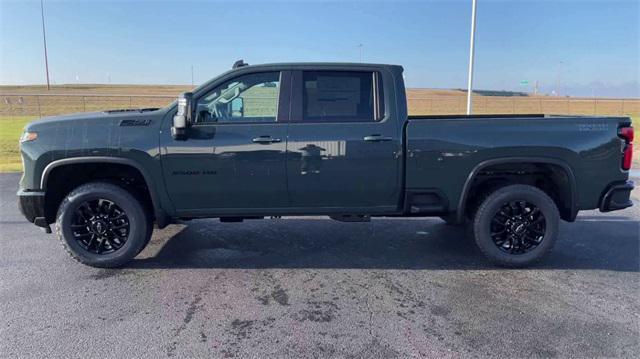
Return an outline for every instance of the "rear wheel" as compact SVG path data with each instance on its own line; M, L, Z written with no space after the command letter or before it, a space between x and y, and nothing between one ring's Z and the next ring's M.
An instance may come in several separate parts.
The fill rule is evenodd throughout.
M146 245L151 235L152 228L144 207L130 192L116 185L103 182L93 182L79 186L66 196L59 207L56 224L56 232L63 245L72 258L84 264L96 267L117 267L126 263L137 255Z
M473 226L475 241L482 252L493 262L499 265L513 267L520 267L528 265L538 260L551 250L557 240L559 223L559 212L553 200L545 193L537 188L526 185L511 185L499 189L489 195L481 204L474 216Z

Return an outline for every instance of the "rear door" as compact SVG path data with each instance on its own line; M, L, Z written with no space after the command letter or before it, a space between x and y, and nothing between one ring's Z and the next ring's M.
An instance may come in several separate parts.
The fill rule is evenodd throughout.
M286 118L289 112L289 94L290 72L269 71L244 74L226 81L194 99L196 111L195 122L188 130L187 141L176 141L167 137L163 159L163 168L169 194L177 210L185 213L226 214L260 212L267 208L280 208L288 206L285 167L287 128Z
M381 73L374 71L293 71L292 100L287 151L287 169L288 189L291 206L304 211L319 213L324 211L333 213L384 212L397 210L400 192L401 145L395 118L391 118L385 108Z

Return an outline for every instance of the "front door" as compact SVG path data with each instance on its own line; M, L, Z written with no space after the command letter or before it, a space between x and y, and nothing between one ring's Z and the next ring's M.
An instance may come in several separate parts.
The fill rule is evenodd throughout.
M294 71L292 91L292 108L289 131L287 166L289 195L292 207L297 207L303 211L318 212L370 213L375 212L388 213L397 209L401 192L401 144L396 120L385 108L381 74L373 71Z
M286 154L287 124L282 120L288 113L288 98L280 95L282 89L280 85L289 83L281 80L282 72L259 72L241 75L225 82L205 93L194 95L195 122L188 130L188 138L184 142L165 137L164 152L162 158L163 168L167 189L177 211L183 214L203 215L259 212L267 208L280 208L288 206L286 182Z

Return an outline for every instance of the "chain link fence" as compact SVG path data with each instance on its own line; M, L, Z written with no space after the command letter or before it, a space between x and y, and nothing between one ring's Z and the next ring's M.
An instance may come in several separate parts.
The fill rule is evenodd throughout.
M164 107L176 99L176 96L160 95L123 95L101 94L89 94L85 95L77 94L0 94L0 116L29 116L40 117L70 113L99 111L118 109Z
M526 97L473 96L473 114L532 114L536 113L551 114L582 115L628 115L640 113L640 99L618 99L584 98ZM466 114L466 97L462 96L438 97L408 97L409 114Z
M67 94L34 94L6 93L0 95L0 116L24 116L39 117L77 112L100 111L116 109L163 107L175 100L177 96L157 95ZM585 115L631 115L640 113L640 99L605 99L538 97L518 97L474 96L473 113L478 114L514 114L531 113ZM462 96L436 96L432 97L408 97L409 114L416 115L461 114L466 113L466 98Z

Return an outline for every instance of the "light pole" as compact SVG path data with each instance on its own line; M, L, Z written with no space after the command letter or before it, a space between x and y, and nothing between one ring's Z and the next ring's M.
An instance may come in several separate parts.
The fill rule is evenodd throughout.
M50 90L49 72L48 65L47 48L46 41L45 26L44 15L43 4L43 0L41 0L41 9L42 25L42 29L44 48L45 70L46 70L47 90Z
M475 42L476 14L476 0L472 0L472 11L471 26L470 43L469 60L468 75L467 98L467 115L471 115L472 109L472 92L473 74L474 58Z

